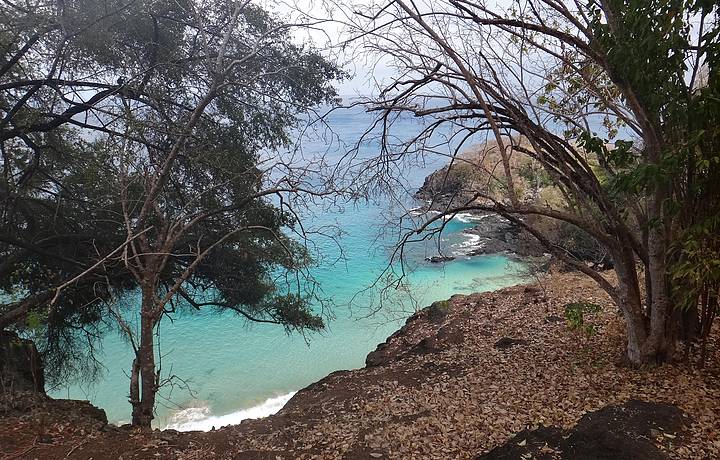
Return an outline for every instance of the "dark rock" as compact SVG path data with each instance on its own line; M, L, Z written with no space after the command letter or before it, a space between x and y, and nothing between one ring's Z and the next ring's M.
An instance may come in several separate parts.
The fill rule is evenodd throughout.
M447 202L454 196L460 193L464 184L460 175L455 174L451 170L450 166L446 166L428 175L425 179L424 183L416 193L416 197L420 199Z
M179 434L180 433L176 430L172 429L166 429L161 432L159 436L159 439L169 442L175 441Z
M452 256L431 256L433 257L428 257L424 260L431 262L429 263L441 263L448 262L456 259Z
M620 406L610 406L585 414L574 428L566 432L554 427L543 427L532 431L524 430L502 445L485 454L476 457L476 460L504 460L526 458L544 459L557 458L569 460L602 460L619 459L660 460L669 458L653 441L658 433L672 433L673 438L683 431L683 414L677 407L664 404L632 400ZM560 456L552 454L549 449L559 452Z
M618 406L610 406L585 414L571 432L570 436L561 443L564 457L581 460L594 460L624 458L630 458L640 460L648 460L669 458L651 440L651 429L671 433L676 433L682 430L683 420L682 412L676 407L670 405L634 400L630 400L626 404Z
M495 348L502 350L508 349L515 346L523 346L528 344L528 341L522 339L518 339L506 337L503 337L494 344Z
M443 327L438 331L437 336L438 340L445 344L456 345L461 345L464 341L464 334L462 330L455 324L451 324Z
M426 309L427 319L431 322L435 324L442 323L447 316L451 308L451 303L446 300L444 301L438 301L434 302Z
M432 337L427 337L422 340L410 350L412 353L421 354L431 353L442 350L442 348L439 342L435 336L430 336Z
M21 338L13 332L7 331L0 331L0 370L1 388L19 392L35 392L44 394L44 372L41 358L33 342L29 340Z
M387 343L382 343L377 346L375 351L369 353L366 357L365 363L367 367L373 367L382 365L393 360L395 356L389 349Z
M447 349L448 347L460 345L464 342L464 335L461 330L454 325L450 325L442 328L435 335L425 338L412 348L411 353L422 354L433 353Z
M51 400L55 411L68 413L73 415L70 418L86 421L87 422L92 421L96 427L103 427L108 423L105 411L93 405L88 401L59 399Z
M524 458L542 460L550 460L558 457L547 451L546 446L552 448L559 445L563 438L563 432L560 428L554 427L542 427L542 426L535 430L524 430L518 433L504 444L483 455L476 457L476 460L519 460Z

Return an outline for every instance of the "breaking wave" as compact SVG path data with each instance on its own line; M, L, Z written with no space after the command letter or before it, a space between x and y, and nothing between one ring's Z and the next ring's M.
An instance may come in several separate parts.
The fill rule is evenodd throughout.
M289 401L296 392L292 392L287 394L268 399L259 405L221 416L214 416L206 403L199 406L187 408L176 412L170 416L170 423L163 429L172 429L180 431L210 431L213 427L218 428L228 425L239 424L242 420L251 419L263 418L276 413Z
M482 236L476 234L467 232L463 232L464 240L451 246L452 250L452 254L456 256L460 256L467 255L474 251L483 247L484 245Z

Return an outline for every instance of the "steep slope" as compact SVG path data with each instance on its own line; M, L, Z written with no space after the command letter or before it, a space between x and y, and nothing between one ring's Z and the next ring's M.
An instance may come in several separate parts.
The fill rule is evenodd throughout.
M720 458L717 415L720 411L720 400L714 396L720 382L720 365L716 354L703 373L689 365L667 366L641 370L628 369L615 361L621 355L623 325L606 296L582 275L556 273L537 285L508 288L497 292L454 297L447 302L439 302L411 317L405 326L369 355L367 368L334 373L299 392L277 415L205 433L150 432L141 433L125 428L90 426L79 432L53 418L16 414L0 420L0 452L8 458L172 458L195 459L234 458L439 458L471 458L506 443L514 433L547 425L569 430L588 412L634 399L675 405L683 412L682 432L647 440L671 458ZM579 301L594 302L604 307L601 312L585 318L598 331L591 335L568 329L563 317L564 305ZM40 442L37 435L41 429L49 443ZM72 410L64 408L66 419Z

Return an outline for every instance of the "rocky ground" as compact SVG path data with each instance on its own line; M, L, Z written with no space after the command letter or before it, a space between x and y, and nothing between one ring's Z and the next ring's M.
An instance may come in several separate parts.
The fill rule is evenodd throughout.
M205 433L139 432L105 425L103 417L84 403L47 400L39 405L15 404L0 421L0 457L5 458L50 459L159 458L200 459L372 458L423 459L637 458L720 459L720 419L718 334L713 337L711 358L702 371L690 363L630 370L621 363L624 324L609 300L592 282L577 274L556 274L543 279L539 285L513 287L490 293L454 297L447 302L438 302L408 319L407 324L369 355L364 369L336 372L301 391L277 415ZM597 331L591 335L569 328L564 319L564 304L581 300L602 305L602 311L585 318ZM607 450L610 444L621 451Z

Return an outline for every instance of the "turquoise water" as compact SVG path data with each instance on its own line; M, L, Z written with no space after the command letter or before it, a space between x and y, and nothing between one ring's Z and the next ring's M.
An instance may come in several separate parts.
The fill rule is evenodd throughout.
M273 325L249 324L231 314L187 313L161 324L160 347L163 375L178 375L192 391L179 387L162 392L156 425L188 429L207 429L212 425L235 423L246 417L266 415L279 409L292 393L336 370L361 367L368 352L389 335L416 309L455 294L495 289L522 281L522 265L501 255L470 257L462 255L477 244L477 237L463 232L474 225L465 215L448 222L439 242L445 253L456 254L457 260L443 264L430 264L423 259L437 253L437 240L411 245L407 258L408 275L402 289L381 292L379 287L368 289L388 265L390 250L399 232L385 223L388 216L403 211L390 209L381 200L334 211L314 212L305 223L309 228L335 224L345 232L339 241L345 258L338 260L339 248L331 239L316 240L322 263L313 269L313 274L335 306L326 331L306 336L295 334L287 335L282 328ZM132 361L131 348L114 332L103 340L102 361L107 369L104 379L92 386L59 389L54 396L88 399L105 410L111 423L130 420L130 408L127 398L129 380L126 374ZM368 125L368 116L361 111L337 113L330 121L334 130L351 144ZM439 158L413 170L405 176L411 189L420 185L425 175L443 164L444 160ZM325 148L316 140L308 142L308 148ZM407 196L407 206L417 205Z

